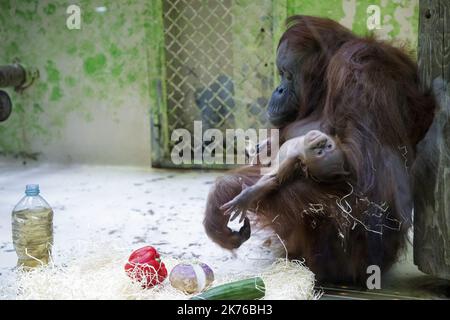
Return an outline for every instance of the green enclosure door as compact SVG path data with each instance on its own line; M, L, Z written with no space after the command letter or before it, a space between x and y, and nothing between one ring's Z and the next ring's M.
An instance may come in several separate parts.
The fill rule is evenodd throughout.
M160 167L169 167L173 166L170 156L174 142L170 140L173 129L184 128L193 133L194 121L202 121L203 131L210 128L220 129L225 134L225 129L242 128L242 129L267 127L265 116L266 107L274 86L274 54L282 25L285 17L277 7L277 0L162 0L161 4L163 36L164 37L162 66L163 78L161 85L162 102L157 113L153 112L152 140L153 166ZM186 165L186 167L208 167L208 165Z

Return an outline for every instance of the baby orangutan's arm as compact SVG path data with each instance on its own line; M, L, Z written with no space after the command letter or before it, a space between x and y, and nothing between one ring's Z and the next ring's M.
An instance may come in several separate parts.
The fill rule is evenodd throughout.
M220 210L224 210L224 214L229 215L233 214L230 220L233 221L241 214L240 223L244 220L247 210L250 210L256 207L259 201L267 196L271 192L279 188L283 184L294 177L294 172L297 172L301 165L301 160L297 157L291 157L281 162L280 167L272 174L265 175L257 181L254 185L250 186L243 185L243 190L235 198L221 206Z
M234 198L220 207L227 216L232 214L231 221L241 215L240 221L244 220L247 210L254 210L260 200L266 197L267 194L279 188L284 184L300 176L307 177L313 177L318 181L331 181L349 174L344 169L345 160L344 155L337 142L329 136L317 130L311 130L306 135L291 139L285 142L282 146L278 154L280 164L277 168L277 160L272 163L275 167L269 174L265 175L250 187L243 185L242 191Z
M280 186L291 180L300 176L304 176L303 171L304 173L304 165L301 159L297 156L291 156L283 161L277 171L276 175L278 183Z

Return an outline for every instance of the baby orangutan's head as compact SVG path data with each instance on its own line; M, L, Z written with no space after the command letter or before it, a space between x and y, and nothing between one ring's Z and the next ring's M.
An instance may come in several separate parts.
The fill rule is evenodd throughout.
M340 144L337 138L333 138L322 132L317 130L311 130L305 136L304 141L305 147L303 163L306 174L310 177L323 181L336 179L349 174L345 169L345 157L344 152L340 149Z

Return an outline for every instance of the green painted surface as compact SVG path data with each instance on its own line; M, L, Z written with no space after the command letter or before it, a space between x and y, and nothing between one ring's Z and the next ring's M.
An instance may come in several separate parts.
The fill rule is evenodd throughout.
M77 2L81 8L81 30L69 30L66 26L66 10L68 3L62 0L47 1L29 0L0 0L0 37L2 41L0 52L0 64L10 64L16 56L23 64L37 67L40 71L41 77L38 82L21 95L8 88L9 93L13 101L13 112L8 121L0 124L0 152L17 154L39 152L36 146L49 145L64 138L64 131L68 125L69 117L75 115L76 121L89 122L96 118L108 115L120 123L118 109L133 108L143 108L149 114L151 102L148 83L147 50L153 43L146 41L146 31L151 1L116 1L112 0L96 1L81 0ZM95 8L100 5L107 7L107 11L102 13L96 12ZM96 109L99 103L106 104L108 108ZM134 103L128 102L132 93Z
M405 44L415 51L417 44L418 18L419 0L328 0L324 1L310 0L287 0L287 8L288 15L298 14L313 15L331 18L337 21L361 35L366 35L371 33L367 28L367 8L371 5L375 5L379 6L381 14L381 29L374 32L378 37L387 40L400 40L401 44Z
M107 60L104 54L101 53L94 56L86 58L84 61L84 69L85 73L89 76L95 76L95 75L100 73L106 68Z
M41 75L39 81L21 95L8 89L13 101L13 112L9 120L0 124L0 152L18 154L39 152L42 145L47 146L56 141L64 140L69 122L90 123L101 117L111 117L119 126L128 109L139 108L147 111L149 125L151 113L157 126L167 122L164 75L165 75L161 1L157 0L112 0L94 1L82 0L76 1L82 10L81 30L67 30L66 25L66 10L68 3L62 0L0 0L0 37L2 41L0 52L0 64L8 64L18 57L24 64L39 68ZM376 3L381 9L383 29L376 32L381 38L405 40L415 49L417 41L418 0L273 0L274 25L273 30L274 38L278 38L282 30L282 22L287 14L305 14L327 16L340 22L361 34L366 34L367 5ZM164 148L170 134L163 130L159 138ZM108 11L101 13L94 9L99 6L105 6ZM157 150L152 150L154 160L158 158ZM132 132L136 135L149 133L143 132ZM103 132L106 140L109 132ZM112 130L124 130L117 127Z

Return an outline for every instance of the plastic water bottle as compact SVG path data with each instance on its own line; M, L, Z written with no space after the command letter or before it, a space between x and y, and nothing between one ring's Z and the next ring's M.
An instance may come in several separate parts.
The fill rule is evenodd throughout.
M34 267L47 264L50 258L53 241L53 211L49 204L40 195L39 185L35 184L26 185L25 195L14 208L12 214L12 226L13 242L15 250L18 256L18 266L30 267Z

